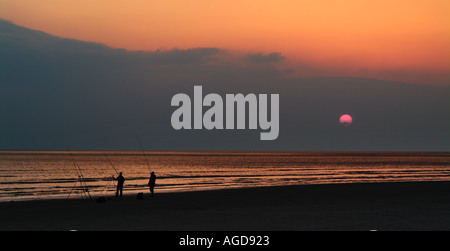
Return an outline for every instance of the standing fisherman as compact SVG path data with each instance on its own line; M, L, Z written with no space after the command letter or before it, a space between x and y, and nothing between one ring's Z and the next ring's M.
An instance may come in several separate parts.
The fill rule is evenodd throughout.
M154 195L154 190L156 178L156 174L155 176L154 172L151 172L151 174L148 185L149 185L152 198Z
M116 178L115 179L113 175L113 179L118 181L117 185L116 196L117 198L119 195L119 190L120 192L120 197L122 197L123 191L123 185L125 181L125 179L122 175L122 172L120 172L118 177Z

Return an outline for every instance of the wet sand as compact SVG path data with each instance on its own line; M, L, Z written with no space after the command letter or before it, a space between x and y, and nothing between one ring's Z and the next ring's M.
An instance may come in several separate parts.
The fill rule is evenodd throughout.
M0 230L176 230L197 231L222 230L226 231L287 230L359 230L363 231L374 230L450 230L450 182L415 182L411 183L387 183L312 185L221 190L212 191L169 193L156 194L154 198L150 198L148 194L144 194L144 200L137 200L135 195L119 198L112 198L104 203L81 199L8 202L0 203Z

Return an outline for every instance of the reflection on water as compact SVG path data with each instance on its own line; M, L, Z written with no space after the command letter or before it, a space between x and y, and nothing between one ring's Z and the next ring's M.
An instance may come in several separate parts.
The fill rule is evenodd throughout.
M78 182L81 178L85 183L91 196L95 197L114 194L114 184L111 176L117 176L116 172L122 172L126 179L124 193L149 192L147 185L151 170L158 176L156 192L204 190L245 187L294 185L307 184L418 181L450 181L450 153L331 152L147 152L144 156L143 152L123 151L73 151L69 152L57 151L0 151L0 201L49 198L49 197L78 198L82 196L82 185Z

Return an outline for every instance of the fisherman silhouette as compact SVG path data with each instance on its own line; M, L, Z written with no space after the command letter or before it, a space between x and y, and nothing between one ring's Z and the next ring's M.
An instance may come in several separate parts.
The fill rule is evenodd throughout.
M113 179L118 181L117 185L116 196L117 198L119 195L119 191L120 193L120 197L122 197L123 191L123 185L125 181L125 179L122 175L122 172L120 172L118 177L116 178L115 179L113 175Z
M156 174L155 176L154 172L151 172L151 174L148 185L149 185L152 198L154 195L154 190L156 178Z

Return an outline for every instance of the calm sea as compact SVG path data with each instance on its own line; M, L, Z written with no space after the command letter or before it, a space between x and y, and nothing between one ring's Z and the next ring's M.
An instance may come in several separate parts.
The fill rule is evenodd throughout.
M0 201L10 201L55 198L80 198L106 196L114 196L114 183L111 176L117 176L117 172L122 172L126 179L124 194L149 193L147 185L151 170L158 176L156 192L190 191L250 187L313 184L385 182L428 181L450 181L450 153L403 153L381 152L155 152L111 151L0 151Z

